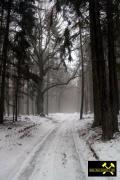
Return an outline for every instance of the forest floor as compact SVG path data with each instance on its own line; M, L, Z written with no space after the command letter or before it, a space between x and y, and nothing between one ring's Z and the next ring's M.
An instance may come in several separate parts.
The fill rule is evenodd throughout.
M83 120L79 120L79 115L76 113L72 114L52 114L45 118L41 118L37 116L20 116L18 122L14 123L10 122L10 118L5 121L4 125L0 126L0 180L82 180L86 179L94 180L98 179L98 178L88 177L88 160L101 160L105 161L108 160L113 161L113 160L117 161L118 165L117 170L117 177L108 179L120 179L120 139L120 133L116 134L113 140L105 143L101 141L101 130L97 128L93 130L91 126L93 119L93 115L86 115ZM108 178L102 178L98 177L103 180Z

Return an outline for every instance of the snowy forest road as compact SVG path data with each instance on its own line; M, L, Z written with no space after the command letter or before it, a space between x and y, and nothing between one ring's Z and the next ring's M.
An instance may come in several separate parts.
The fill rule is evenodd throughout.
M72 128L73 124L71 120L69 123L67 119L67 121L60 122L55 129L51 131L42 144L38 145L39 147L30 160L26 163L24 163L24 167L19 171L17 175L14 179L17 180L64 180L62 179L71 180L82 180L86 179L79 160L78 154L77 154L74 140L72 132Z

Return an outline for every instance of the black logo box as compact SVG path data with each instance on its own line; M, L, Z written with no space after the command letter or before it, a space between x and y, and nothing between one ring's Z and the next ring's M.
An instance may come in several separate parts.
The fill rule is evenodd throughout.
M117 162L115 161L88 161L88 176L113 176L111 177L117 176ZM94 172L91 172L90 169L102 169L103 168L107 170L107 168L105 168L108 167L109 168L111 164L112 163L113 163L115 167L113 170L114 170L114 174L109 173L111 172L106 172L104 175L103 172L96 172L98 171ZM106 164L106 167L105 167L102 166L105 162Z

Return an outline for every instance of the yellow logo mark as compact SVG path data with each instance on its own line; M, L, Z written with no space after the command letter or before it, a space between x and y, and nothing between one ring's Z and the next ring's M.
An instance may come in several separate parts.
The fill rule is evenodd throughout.
M103 174L106 174L108 172L112 174L113 175L114 175L115 169L115 165L112 163L111 162L109 167L108 167L106 162L105 161L102 165L102 167L106 168L106 170L104 170Z

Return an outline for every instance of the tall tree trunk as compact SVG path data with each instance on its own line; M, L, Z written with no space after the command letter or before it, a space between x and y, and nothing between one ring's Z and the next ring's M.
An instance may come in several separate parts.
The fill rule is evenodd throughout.
M18 117L19 111L19 99L20 101L19 96L20 83L20 79L21 67L21 62L22 56L20 56L18 60L17 71L16 83L15 92L15 120L16 122Z
M108 58L109 74L109 81L110 97L111 109L112 113L113 117L112 115L113 121L113 131L115 132L119 131L118 128L118 120L117 115L119 112L119 103L118 86L117 76L116 67L116 61L114 45L114 31L113 14L113 0L107 0L107 9L106 7L107 15L108 30L107 34L108 32Z
M102 132L103 130L102 136L103 140L108 140L112 138L113 137L112 122L112 117L109 98L109 93L107 85L106 70L106 66L104 58L103 44L102 37L100 21L100 17L99 2L95 0L90 0L90 18L91 38L92 56L92 61L96 61L97 65L97 70L96 75L97 73L97 78L98 79L94 79L95 74L93 73L93 84L95 83L96 85L96 82L94 82L96 80L99 82L99 86L95 88L99 88L100 109L102 126ZM96 113L96 118L97 116L99 121L99 118L97 114ZM96 95L94 91L94 99ZM94 66L94 63L93 64Z
M41 86L42 82L39 86L39 87L37 91L37 97L36 101L37 109L37 114L41 116L44 116L44 94L42 92Z
M13 103L13 122L15 122L15 105Z
M47 96L46 109L46 113L48 116L49 110L49 92L47 90Z
M3 123L4 110L5 100L5 85L6 71L6 67L8 52L8 48L9 34L10 18L11 9L12 5L12 0L9 0L8 4L7 15L7 19L5 33L3 46L2 57L2 75L1 90L0 105L0 123Z
M0 6L1 6L0 20L0 54L2 54L2 47L3 41L2 43L3 29L4 16L5 8L5 4L4 0L2 0L2 2ZM0 69L0 76L1 74L1 67ZM0 60L0 64L1 66L1 62Z
M12 83L13 91L12 89L12 94L13 98L12 99L13 107L12 111L13 117L13 122L15 122L15 97L16 83L16 79L14 78ZM14 62L14 61L13 60L13 62Z
M18 100L19 86L19 81L17 77L16 81L16 85L15 96L15 121L17 121L18 115Z
M99 42L96 42L97 38L96 35L97 31L96 33L97 26L96 21L95 8L95 4L94 0L89 0L89 7L90 23L90 30L91 46L91 54L92 70L93 86L93 96L94 112L94 121L92 127L100 126L101 124L102 117L101 110L101 105L100 88L100 84L99 79L100 79L98 71L99 67L98 69L97 53L97 49L96 44Z
M27 83L27 115L29 115L30 111L29 113L30 105L29 92L29 80Z
M35 115L34 106L35 108L34 98L33 96L32 99L32 115Z
M1 23L1 29L3 25L3 22L4 12L5 2L6 1L2 0L1 7L1 16L0 21L1 19L0 25Z
M10 102L9 91L10 86L9 88L9 76L8 78L6 88L6 107L8 117L10 114L10 105L9 107Z
M81 59L81 66L82 70L81 68L82 75L81 73L82 78L81 89L81 104L80 115L80 119L84 118L83 117L83 113L84 101L84 58L83 51L82 38L82 34L80 25L80 21L79 23L79 27L80 39L80 45Z
M3 39L2 41L3 37L2 39L4 33L3 32L3 24L4 20L3 22L4 18L5 7L5 3L4 0L2 0L1 7L0 21L0 55L2 55L2 51ZM1 77L2 67L2 62L0 58L0 75Z

